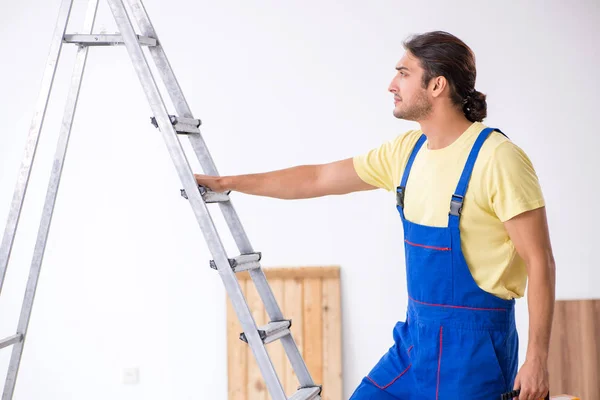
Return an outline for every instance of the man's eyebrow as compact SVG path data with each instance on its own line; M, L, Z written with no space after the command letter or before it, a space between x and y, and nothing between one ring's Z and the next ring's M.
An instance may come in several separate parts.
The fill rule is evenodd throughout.
M403 70L409 71L409 68L408 68L404 66L399 66L395 68L397 69L396 70L400 71Z

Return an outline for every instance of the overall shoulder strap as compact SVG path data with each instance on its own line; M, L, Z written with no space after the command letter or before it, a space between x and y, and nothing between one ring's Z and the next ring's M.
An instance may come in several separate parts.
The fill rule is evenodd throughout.
M397 207L401 214L402 218L404 218L403 210L404 208L404 200L405 190L408 178L415 158L418 152L426 140L426 135L422 134L416 143L410 155L403 174L400 185L396 188L396 195Z
M499 129L493 128L485 128L479 135L474 144L471 150L460 178L455 191L451 199L449 218L449 222L448 226L454 227L458 227L464 199L477 157L486 139L488 138L492 131L497 131L503 134Z

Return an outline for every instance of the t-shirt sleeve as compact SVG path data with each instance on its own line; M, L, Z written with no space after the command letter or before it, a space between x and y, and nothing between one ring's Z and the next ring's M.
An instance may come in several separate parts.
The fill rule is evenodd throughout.
M545 202L538 177L531 161L524 151L511 142L507 141L499 145L494 152L490 171L489 190L491 207L502 222L506 221L524 212L545 206Z
M408 157L408 151L414 136L413 131L409 131L365 153L354 157L353 162L355 170L361 179L365 182L373 186L384 189L388 191L394 191L399 182L401 170Z
M376 187L388 190L394 189L392 167L393 142L389 141L376 148L372 149L366 153L353 157L354 168L361 179L365 182Z

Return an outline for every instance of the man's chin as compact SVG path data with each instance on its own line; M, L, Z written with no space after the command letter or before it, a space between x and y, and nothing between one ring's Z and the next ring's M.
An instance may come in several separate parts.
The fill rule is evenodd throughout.
M395 117L402 120L409 121L417 122L418 120L418 116L413 113L407 113L400 110L394 110L393 113L394 117Z
M393 115L398 119L408 120L405 117L404 113L394 110Z

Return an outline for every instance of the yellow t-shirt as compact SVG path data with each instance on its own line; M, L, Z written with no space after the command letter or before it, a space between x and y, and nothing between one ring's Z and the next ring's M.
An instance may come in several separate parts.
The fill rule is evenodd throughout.
M504 222L519 214L545 205L540 185L531 161L523 151L499 132L493 131L483 145L474 168L464 200L460 223L462 249L473 278L482 289L505 299L519 298L524 295L527 278L525 263L516 251L504 227ZM478 135L487 126L475 121L453 144L441 149L429 150L427 140L422 146L416 157L407 183L404 202L406 218L414 223L439 227L447 227L451 198L454 192L470 151ZM361 179L374 186L394 192L400 181L412 149L423 132L419 130L411 130L362 155L354 157L354 167Z

